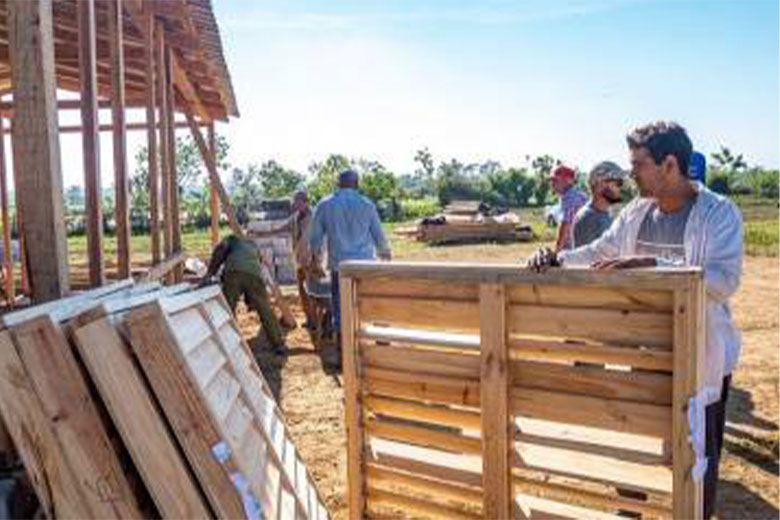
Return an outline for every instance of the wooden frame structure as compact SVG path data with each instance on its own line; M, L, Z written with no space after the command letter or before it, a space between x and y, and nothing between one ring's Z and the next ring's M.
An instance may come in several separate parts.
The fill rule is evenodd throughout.
M189 128L198 142L212 182L212 201L221 196L223 209L234 224L214 163L213 147L207 147L199 128L206 125L213 133L213 123L239 115L222 49L219 32L209 0L0 0L0 27L8 36L0 41L0 95L12 95L12 100L0 101L0 205L2 210L5 292L11 302L14 293L6 183L3 134L11 132L17 197L17 221L23 246L22 286L29 284L34 302L55 299L69 293L69 281L59 140L60 132L82 132L89 273L89 285L100 286L106 278L102 231L99 131L112 131L113 151L118 278L129 277L131 264L126 131L145 130L148 136L152 258L154 265L173 254L181 251L177 181L175 166L175 129ZM81 110L81 126L59 126L58 110ZM146 122L127 124L126 111L131 108L145 109ZM99 125L98 110L111 110L111 125ZM78 92L78 99L57 99L57 91ZM176 113L186 114L187 122L175 120ZM219 212L219 205L212 202L211 208ZM4 117L12 122L2 127Z
M690 443L689 404L703 386L704 334L704 284L699 270L599 272L565 269L539 275L514 266L349 262L341 266L342 335L348 451L349 517L354 519L401 510L425 517L474 518L611 518L620 509L655 517L702 518L702 483L691 476L696 454ZM644 493L646 500L628 498L624 490Z

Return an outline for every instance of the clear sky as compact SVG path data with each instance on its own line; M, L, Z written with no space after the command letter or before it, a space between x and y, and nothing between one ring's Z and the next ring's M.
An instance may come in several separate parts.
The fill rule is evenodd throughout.
M241 116L217 128L229 137L234 166L273 159L304 172L309 163L335 153L378 160L397 173L412 172L414 152L427 145L437 162L454 157L466 163L494 159L506 165L521 164L525 155L548 153L586 169L599 160L612 159L627 165L624 136L631 127L658 119L675 119L688 129L696 148L710 155L722 143L745 155L747 162L776 168L780 162L780 69L778 0L551 0L543 1L473 0L307 0L213 0ZM81 141L69 137L65 184L81 183L80 164L72 165ZM104 139L104 185L110 185L110 140Z

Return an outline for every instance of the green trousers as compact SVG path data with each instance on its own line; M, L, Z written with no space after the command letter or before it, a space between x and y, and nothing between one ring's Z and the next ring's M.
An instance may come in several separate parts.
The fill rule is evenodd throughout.
M222 273L222 290L227 301L234 314L239 297L243 295L245 302L249 308L255 310L258 314L267 337L273 347L284 347L284 342L280 326L272 310L264 282L260 277L247 273L235 271Z

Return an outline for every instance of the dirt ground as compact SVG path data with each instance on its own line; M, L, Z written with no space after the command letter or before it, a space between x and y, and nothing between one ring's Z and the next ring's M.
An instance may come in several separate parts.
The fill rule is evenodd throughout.
M743 332L743 350L740 364L734 378L728 403L728 416L718 498L719 519L761 519L778 517L778 359L780 355L778 329L779 271L777 258L746 257L741 289L733 301L737 323ZM282 358L266 354L265 342L259 334L259 323L255 315L241 312L239 318L243 333L257 353L259 362L285 413L292 436L318 485L321 494L335 519L346 518L346 454L342 387L331 364L334 352L328 346L321 352L315 351L308 333L301 327L288 333L289 356ZM406 259L496 262L515 262L528 255L532 245L486 246L482 245L404 250L401 255ZM304 317L296 305L295 311L301 324Z

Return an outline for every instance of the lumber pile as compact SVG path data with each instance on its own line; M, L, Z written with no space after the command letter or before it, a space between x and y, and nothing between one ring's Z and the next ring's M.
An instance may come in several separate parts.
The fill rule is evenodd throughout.
M328 514L304 465L287 433L283 417L217 286L195 290L186 283L166 288L155 282L136 284L130 280L2 316L0 336L0 412L47 518L171 518L328 519Z
M689 403L702 390L704 284L699 270L608 272L569 269L539 275L515 266L350 262L341 265L342 336L348 444L349 517L402 515L417 518L614 518L620 510L661 518L702 518L702 481L691 473L697 456L690 442ZM624 490L642 494L629 499Z
M417 231L418 240L434 245L452 243L485 242L529 241L533 239L533 233L530 226L520 224L518 217L511 213L494 216L451 214L446 214L424 219L418 224Z

